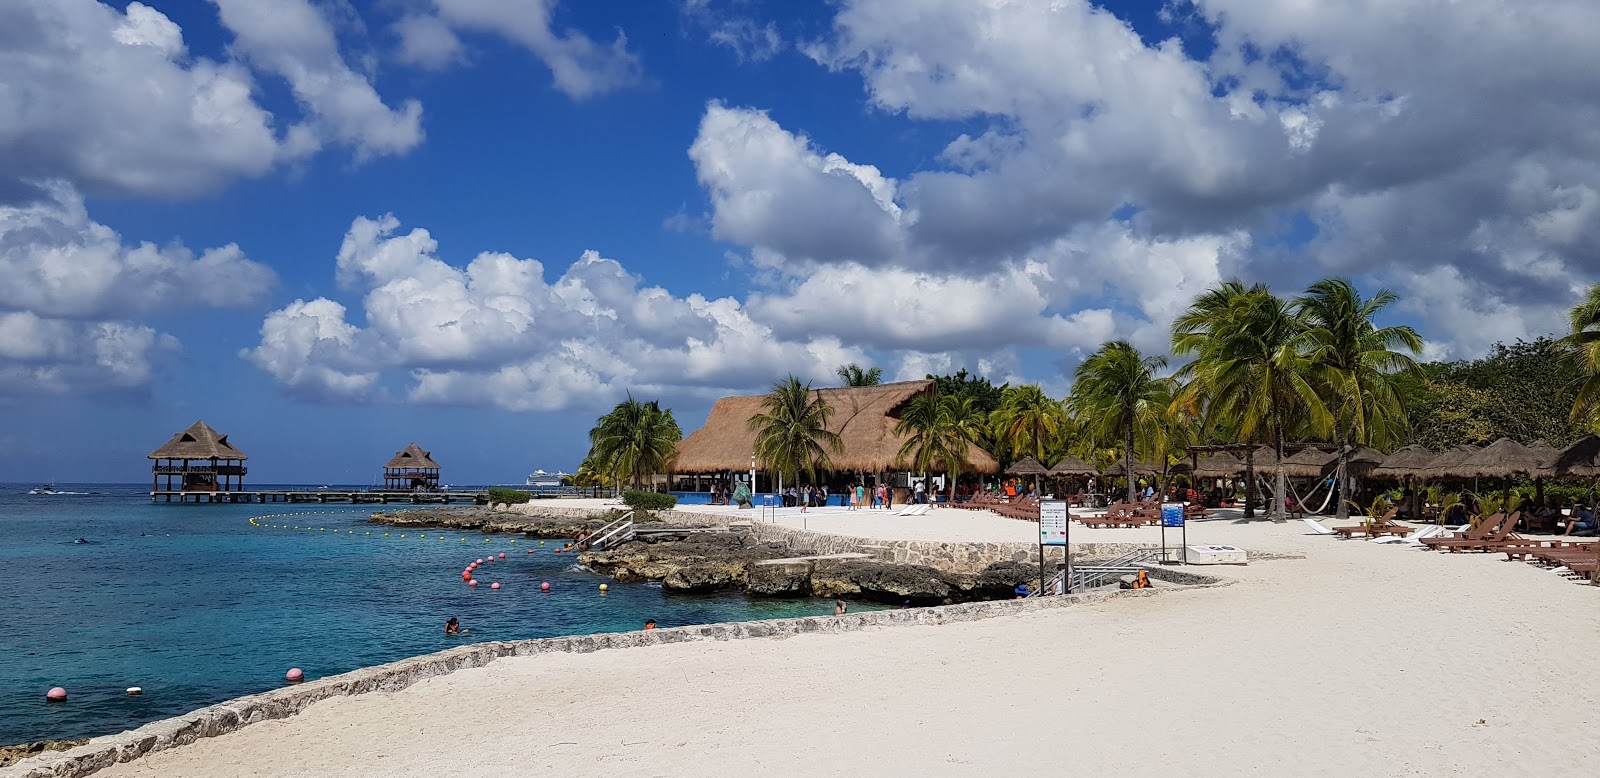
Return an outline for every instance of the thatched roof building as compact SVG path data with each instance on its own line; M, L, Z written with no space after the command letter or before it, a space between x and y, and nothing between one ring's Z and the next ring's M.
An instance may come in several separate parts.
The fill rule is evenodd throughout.
M383 467L385 489L437 489L441 466L431 457L431 453L423 450L413 442L392 457Z
M1557 476L1582 477L1586 478L1600 476L1600 437L1592 434L1585 436L1560 452L1553 460L1551 474Z
M228 441L228 436L218 433L202 420L197 420L185 430L173 436L171 440L148 455L151 460L228 460L245 461L247 456Z
M1330 470L1336 467L1338 454L1315 448L1306 448L1286 457L1283 463L1283 469L1286 476L1298 478L1320 477Z
M916 397L937 391L933 380L919 380L864 387L838 387L813 390L834 410L826 426L842 439L842 451L830 454L832 470L870 473L911 469L911 463L899 460L899 450L908 437L894 432L901 412ZM750 419L762 412L763 395L724 397L715 403L704 426L679 442L673 471L682 474L735 472L749 469L756 435L747 425ZM984 450L972 445L962 466L964 473L998 473L998 462Z
M1193 468L1193 475L1197 477L1212 478L1225 478L1243 475L1245 471L1244 463L1238 458L1225 452L1216 452L1203 457L1199 457Z
M1048 469L1032 456L1028 456L1006 468L1004 472L1017 475L1044 475L1048 473Z

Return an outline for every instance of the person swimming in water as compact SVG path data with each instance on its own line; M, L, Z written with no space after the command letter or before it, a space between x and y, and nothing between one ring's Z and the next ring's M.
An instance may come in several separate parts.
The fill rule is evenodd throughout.
M457 618L453 616L447 620L445 627L445 633L447 636L462 635L469 634L466 630L461 629Z
M91 542L86 539L79 538L74 541L75 544L87 544Z

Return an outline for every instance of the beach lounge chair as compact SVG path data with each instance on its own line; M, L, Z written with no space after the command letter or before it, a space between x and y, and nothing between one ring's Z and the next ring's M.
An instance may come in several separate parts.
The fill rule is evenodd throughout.
M1451 537L1436 536L1422 540L1423 545L1430 549L1438 548L1447 543L1455 543L1465 541L1481 541L1502 524L1505 518L1504 514L1497 513L1485 518L1475 525L1471 526Z
M1302 520L1315 534L1322 535L1330 535L1337 534L1335 530L1323 525L1314 519L1305 516Z
M1511 540L1522 540L1514 537L1514 529L1520 518L1520 512L1500 516L1500 520L1486 536L1475 538L1466 538L1444 539L1432 544L1431 548L1448 550L1453 553L1464 551L1491 551Z
M1332 528L1333 532L1340 534L1343 538L1348 539L1357 534L1372 535L1380 534L1377 530L1386 527L1393 526L1393 520L1398 514L1398 508L1392 508L1381 517L1360 525L1341 526Z

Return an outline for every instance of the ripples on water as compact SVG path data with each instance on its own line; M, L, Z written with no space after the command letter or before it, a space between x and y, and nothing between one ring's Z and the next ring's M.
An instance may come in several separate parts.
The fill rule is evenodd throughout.
M143 486L60 485L84 495L29 496L31 485L0 485L0 658L0 744L111 733L224 700L277 687L291 665L316 678L450 647L465 641L518 639L639 629L647 617L667 626L831 613L832 602L750 599L742 595L667 596L658 585L614 583L553 552L558 543L473 533L400 530L366 524L371 506L150 504ZM460 581L466 563L502 551L508 558L480 568L476 591ZM471 633L467 638L445 638L442 623L454 614ZM295 514L261 521L303 529L254 528L247 519L269 513ZM56 684L69 689L67 704L46 704L44 692ZM123 694L130 685L144 688L139 698ZM541 581L551 582L551 594L538 592ZM596 590L602 581L611 585L605 597Z

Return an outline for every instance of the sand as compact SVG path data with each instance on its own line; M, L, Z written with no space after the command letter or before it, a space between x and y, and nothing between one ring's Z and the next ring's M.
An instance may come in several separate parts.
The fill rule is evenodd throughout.
M109 769L105 776L214 776L751 775L983 775L1067 770L1072 774L1412 776L1600 775L1600 678L1592 670L1600 629L1600 591L1501 557L1450 555L1307 535L1303 524L1218 522L1216 534L1309 556L1210 571L1238 580L1234 585L933 627L885 627L854 633L512 658L423 682L401 691L327 701L289 720L265 723Z

